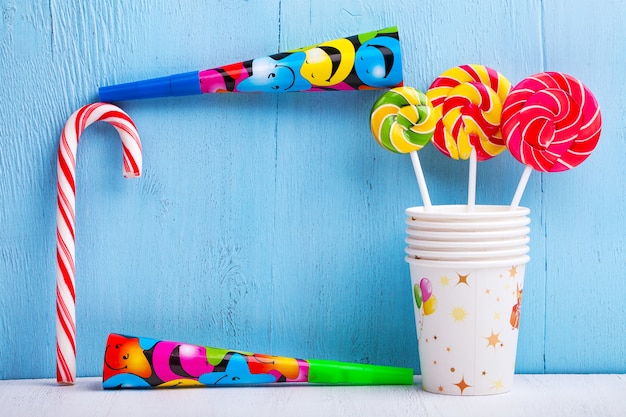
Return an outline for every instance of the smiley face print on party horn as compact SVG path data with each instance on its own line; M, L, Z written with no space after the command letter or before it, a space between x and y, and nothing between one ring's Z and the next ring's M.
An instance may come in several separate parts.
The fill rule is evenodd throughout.
M343 362L329 360L303 359L223 349L141 337L134 337L117 334L110 334L106 343L103 371L103 389L140 388L211 387L229 385L255 385L279 383L301 383L335 385L411 385L413 381L413 369L406 368Z
M403 86L402 61L398 31L396 27L388 28L325 42L315 45L205 70L195 71L152 79L103 87L99 89L100 100L108 102L127 100L227 92L265 92L342 91L390 88Z

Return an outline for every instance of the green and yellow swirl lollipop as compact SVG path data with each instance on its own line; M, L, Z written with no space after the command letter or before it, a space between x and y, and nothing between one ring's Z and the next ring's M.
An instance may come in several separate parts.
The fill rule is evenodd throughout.
M434 132L437 120L434 114L432 105L425 94L411 87L404 86L391 89L380 97L373 105L370 115L371 131L378 144L387 150L397 153L409 153L412 161L425 209L430 209L431 203L417 152L430 142Z

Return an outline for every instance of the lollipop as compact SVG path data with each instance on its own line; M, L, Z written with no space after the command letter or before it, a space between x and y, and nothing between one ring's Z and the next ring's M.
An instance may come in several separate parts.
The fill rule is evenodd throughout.
M468 206L472 207L475 201L476 162L489 159L504 151L506 147L500 129L500 122L502 105L510 90L510 82L494 69L479 65L463 65L446 70L430 86L427 95L433 106L437 122L432 141L435 147L447 156L456 159L470 159L470 169L468 193Z
M417 152L431 140L436 122L429 99L422 92L410 87L397 87L383 94L374 104L370 114L371 130L378 144L390 151L397 153L409 153L411 158L425 208L430 209L431 203Z
M519 203L530 174L533 169L543 172L557 172L571 169L586 160L598 143L601 131L601 113L597 102L590 90L577 79L569 75L556 72L544 72L526 78L514 87L505 102L502 115L502 129L506 144L512 155L526 167L514 196L511 206L516 207Z

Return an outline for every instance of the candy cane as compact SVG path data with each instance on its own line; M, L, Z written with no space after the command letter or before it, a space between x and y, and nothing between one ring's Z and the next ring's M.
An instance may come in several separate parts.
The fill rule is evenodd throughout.
M73 384L76 377L76 369L75 282L75 198L76 193L75 182L76 156L78 141L85 128L97 121L104 121L114 126L120 136L123 148L123 174L126 179L141 176L142 164L142 151L140 139L134 123L126 113L114 105L103 103L94 103L83 107L70 116L65 125L60 140L58 155L57 214L57 241L56 300L57 364L57 382L61 384Z

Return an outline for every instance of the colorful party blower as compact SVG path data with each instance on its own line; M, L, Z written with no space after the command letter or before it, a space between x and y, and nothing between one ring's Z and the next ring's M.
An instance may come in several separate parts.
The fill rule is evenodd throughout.
M311 46L206 70L195 71L158 78L99 88L100 100L109 102L127 100L224 92L287 92L355 90L388 88L401 86L403 82L401 52L397 27L388 28L334 40Z
M556 172L568 170L575 167L588 158L598 143L601 131L601 115L598 103L589 89L580 81L569 75L557 72L544 72L526 78L514 87L504 104L502 115L502 129L507 148L518 161L526 165L511 204L512 208L518 206L532 169L542 172Z
M411 385L413 381L413 369L312 359L307 360L222 349L140 337L132 337L115 334L109 334L106 346L103 371L103 389L138 388L211 387L215 386L254 385L281 383L301 383L335 385Z

